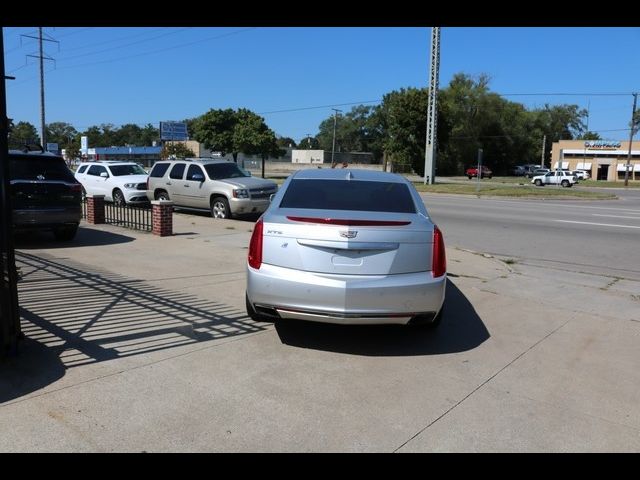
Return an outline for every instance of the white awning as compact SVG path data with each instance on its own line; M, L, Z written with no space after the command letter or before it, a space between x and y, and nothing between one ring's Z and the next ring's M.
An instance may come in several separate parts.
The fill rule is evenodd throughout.
M617 167L617 171L622 171L623 173L626 169L627 164L618 164ZM629 165L629 171L632 171L633 167L633 165Z
M640 164L635 164L634 167L634 171L636 172L640 172Z
M565 162L563 160L562 165L562 169L568 169L569 165L569 161ZM555 162L553 168L553 169L557 169L558 167L558 162Z
M592 168L592 163L588 162L586 163L578 163L576 167L577 170L591 170Z

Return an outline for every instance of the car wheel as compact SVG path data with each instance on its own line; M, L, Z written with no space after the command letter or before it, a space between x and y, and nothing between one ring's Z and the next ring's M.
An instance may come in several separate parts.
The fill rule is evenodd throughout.
M169 201L170 199L170 198L167 192L163 190L161 191L160 191L155 194L155 199L158 200L162 200Z
M226 198L218 196L213 199L211 203L211 214L213 218L229 219L232 216L230 210L228 202Z
M74 226L72 227L62 227L54 229L54 235L56 240L61 241L67 241L72 240L75 236L78 230L78 226Z
M245 295L246 311L248 316L253 320L259 322L273 322L274 320L262 315L257 313L250 302L246 293Z
M444 305L443 305L437 315L433 319L429 319L429 318L423 315L419 315L412 318L410 322L411 326L416 326L422 328L430 329L434 329L438 327L441 323L442 318L444 310Z
M565 180L564 179L561 183L562 186L566 188L567 187L569 187L569 181Z
M541 180L537 179L535 181L535 185L538 186L542 186L542 184Z
M470 176L469 174L468 179L471 180L472 178L471 174Z
M112 196L113 200L113 203L118 206L125 206L126 202L123 194L121 190L117 189L116 188L113 192Z

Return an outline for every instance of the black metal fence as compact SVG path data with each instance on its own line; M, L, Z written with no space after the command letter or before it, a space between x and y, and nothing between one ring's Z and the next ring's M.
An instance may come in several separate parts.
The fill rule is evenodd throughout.
M114 203L109 203L105 202L105 223L133 229L152 232L152 209L148 206L118 205Z
M119 226L136 230L140 230L150 232L152 231L152 210L150 204L143 204L142 206L124 205L119 205L109 202L104 202L105 218L105 223ZM86 197L83 197L82 206L82 218L87 219L87 204Z

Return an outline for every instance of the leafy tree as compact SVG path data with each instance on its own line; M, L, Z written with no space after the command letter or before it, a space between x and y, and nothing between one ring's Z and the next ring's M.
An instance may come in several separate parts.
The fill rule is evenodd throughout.
M45 126L47 142L50 143L57 143L60 148L65 148L65 146L73 142L73 140L77 137L78 133L76 129L71 124L64 122L53 122Z
M195 153L190 149L183 143L165 143L162 150L161 155L161 159L176 158L181 158L196 157Z
M299 149L321 149L320 144L317 138L315 137L310 136L302 139L299 143L297 147Z
M90 148L99 147L105 146L102 140L102 133L100 127L95 125L90 127L82 133L82 136L87 136L87 141Z
M237 155L240 151L246 154L257 154L261 155L264 161L265 156L279 156L283 154L277 143L275 133L264 123L264 118L247 109L241 108L236 113L237 122L233 130L233 145L232 152L234 161L237 161Z
M19 148L24 147L25 144L40 144L40 139L36 127L28 122L21 121L14 125L12 120L9 126L8 140L9 148Z
M597 132L587 131L583 134L576 138L582 140L600 140L602 139L600 135Z
M146 126L141 129L140 134L139 141L135 144L142 146L149 146L153 145L153 142L159 142L159 129L155 127L151 124L147 124Z
M234 131L237 120L235 112L231 109L217 110L212 109L194 120L192 126L194 139L203 144L208 149L221 152L223 156L234 150Z
M276 141L277 141L278 146L284 148L296 148L296 143L292 138L288 137L277 137Z

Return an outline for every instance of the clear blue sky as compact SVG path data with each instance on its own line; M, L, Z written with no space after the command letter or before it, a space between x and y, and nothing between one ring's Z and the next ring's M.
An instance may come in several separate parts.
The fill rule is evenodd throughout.
M402 87L425 87L428 83L430 27L359 27L355 28L273 27L239 28L223 27L156 27L136 28L75 27L45 28L45 37L59 42L45 42L45 53L56 61L45 61L46 122L65 121L80 131L102 123L143 125L195 117L213 108L248 108L262 115L275 133L299 141L308 134L316 134L321 121L332 114L331 106L348 111L353 103L378 102L384 94ZM489 74L491 90L531 108L548 104L573 103L590 110L589 129L599 132L604 139L627 139L632 105L631 92L640 91L640 28L621 27L607 28L442 27L440 86L445 87L455 73ZM7 115L16 121L27 121L40 128L39 70L36 58L26 56L38 54L37 40L20 35L37 36L37 27L4 27L5 71L17 79L7 81ZM577 93L582 95L515 95L534 93ZM629 93L623 96L595 96L599 93Z

